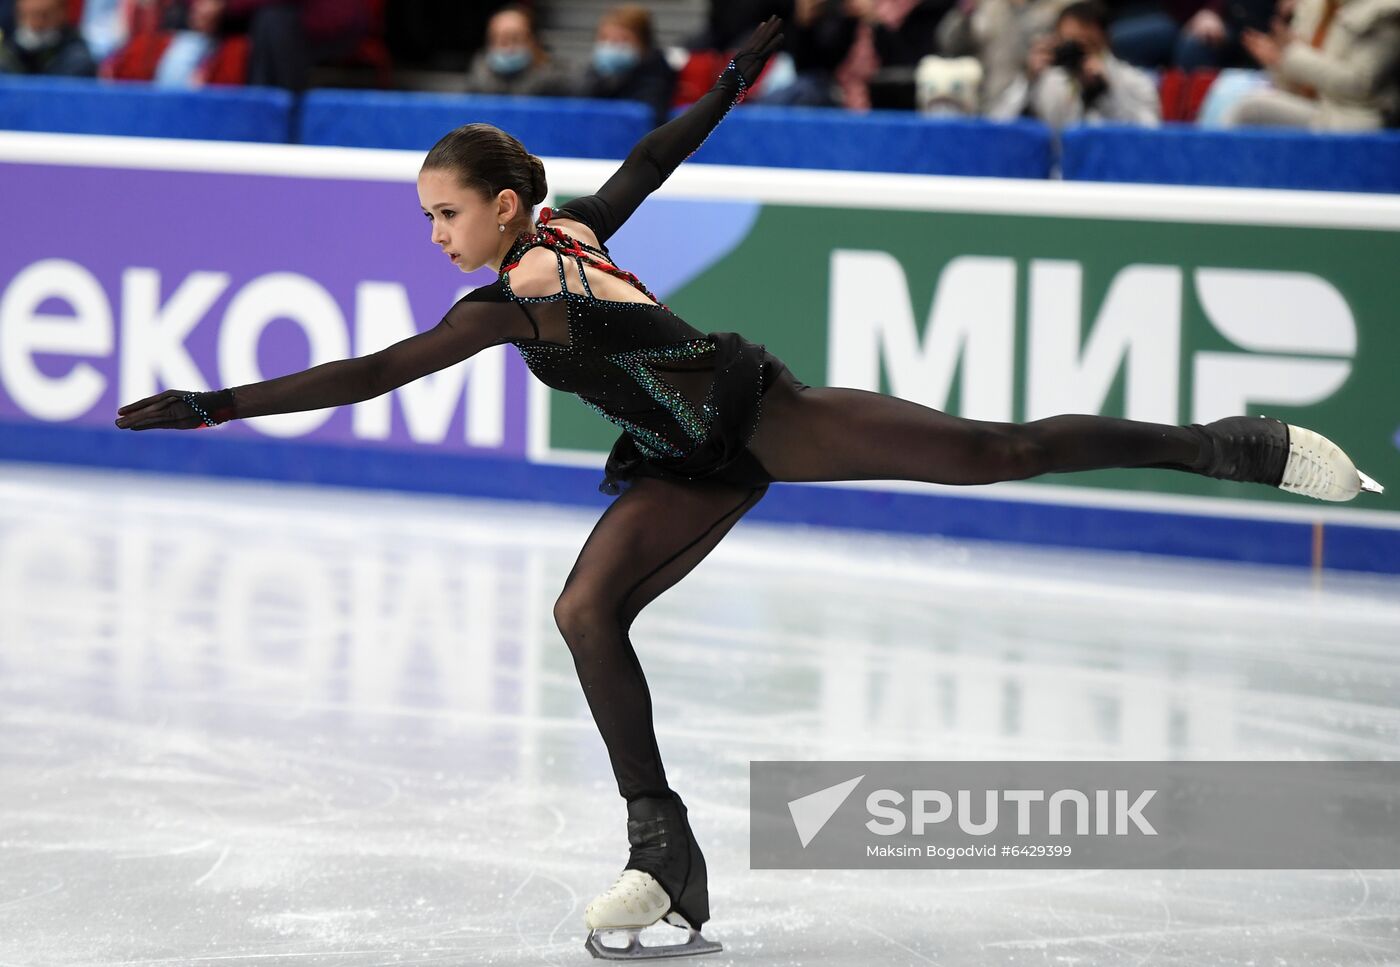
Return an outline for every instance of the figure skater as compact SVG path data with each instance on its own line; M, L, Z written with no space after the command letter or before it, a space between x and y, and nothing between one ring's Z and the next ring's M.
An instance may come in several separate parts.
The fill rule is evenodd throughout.
M624 960L721 950L698 932L709 916L706 868L682 801L667 781L654 733L651 697L628 632L640 611L697 566L775 481L894 479L968 485L1101 468L1156 467L1278 487L1325 500L1349 500L1362 489L1380 491L1334 444L1314 432L1265 418L1231 417L1207 425L1171 426L1089 415L1061 415L1020 425L962 419L901 399L856 389L808 387L773 355L734 332L701 333L657 302L641 281L612 262L605 243L702 141L746 91L782 38L778 19L762 24L709 91L688 111L645 136L599 192L531 217L547 193L544 167L516 139L486 124L470 124L448 133L429 151L417 180L421 207L431 226L431 240L464 272L490 265L499 278L456 302L436 327L367 356L328 363L267 381L210 392L168 390L120 408L116 426L136 430L214 426L228 420L346 405L370 399L505 342L516 346L534 375L551 387L574 393L623 430L609 454L600 491L617 495L593 528L553 608L626 804L630 853L623 874L585 910L586 945L595 956ZM688 931L686 942L664 947L642 947L637 933L663 919ZM604 946L602 930L626 931L627 947ZM661 244L683 246L685 225Z

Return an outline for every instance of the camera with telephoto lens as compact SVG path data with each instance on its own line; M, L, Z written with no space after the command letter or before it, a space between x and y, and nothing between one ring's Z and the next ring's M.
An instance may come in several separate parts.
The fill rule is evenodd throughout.
M1078 73L1082 67L1086 54L1085 47L1077 40L1065 40L1056 45L1053 52L1052 65L1062 68L1071 73Z

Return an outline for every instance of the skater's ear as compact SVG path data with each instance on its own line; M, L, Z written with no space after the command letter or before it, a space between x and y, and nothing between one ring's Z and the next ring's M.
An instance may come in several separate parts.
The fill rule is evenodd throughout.
M515 190L507 188L498 192L495 199L496 215L499 224L509 224L515 221L525 209L519 194Z

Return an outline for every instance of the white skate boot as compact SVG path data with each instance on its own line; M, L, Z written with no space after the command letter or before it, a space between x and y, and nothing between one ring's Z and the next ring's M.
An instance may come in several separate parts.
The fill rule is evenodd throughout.
M722 945L705 939L698 930L677 913L667 913L672 907L670 897L651 874L631 869L624 871L611 888L593 900L585 910L585 924L590 931L585 946L595 958L625 960L636 960L712 953L722 950ZM679 944L647 946L640 943L640 931L664 919L669 923L689 931L687 939ZM611 946L603 943L602 936L612 932L625 934L626 946Z
M1381 493L1384 487L1358 470L1340 447L1315 431L1263 417L1229 417L1205 425L1193 424L1209 441L1202 451L1202 462L1191 469L1206 476L1237 481L1264 483L1291 492L1329 501L1349 501L1363 491Z
M1288 424L1289 455L1279 487L1284 490L1330 501L1345 501L1353 499L1361 491L1382 493L1384 487L1360 471L1336 444L1316 432Z
M584 946L596 959L637 960L696 955L722 951L722 944L704 939L699 929L709 917L706 865L689 827L685 806L673 793L668 797L641 798L628 803L628 835L631 851L628 866L611 887L587 906L584 919L589 932ZM687 939L680 943L650 946L640 943L640 931L662 920L688 931ZM625 934L626 946L608 946L601 939L607 933Z

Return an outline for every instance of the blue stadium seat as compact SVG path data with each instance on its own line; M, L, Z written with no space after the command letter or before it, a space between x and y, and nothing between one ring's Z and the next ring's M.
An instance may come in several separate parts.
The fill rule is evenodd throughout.
M278 89L214 87L193 91L174 91L134 82L99 82L91 79L34 77L0 74L0 129L67 133L286 143L290 135L293 98L289 93Z

